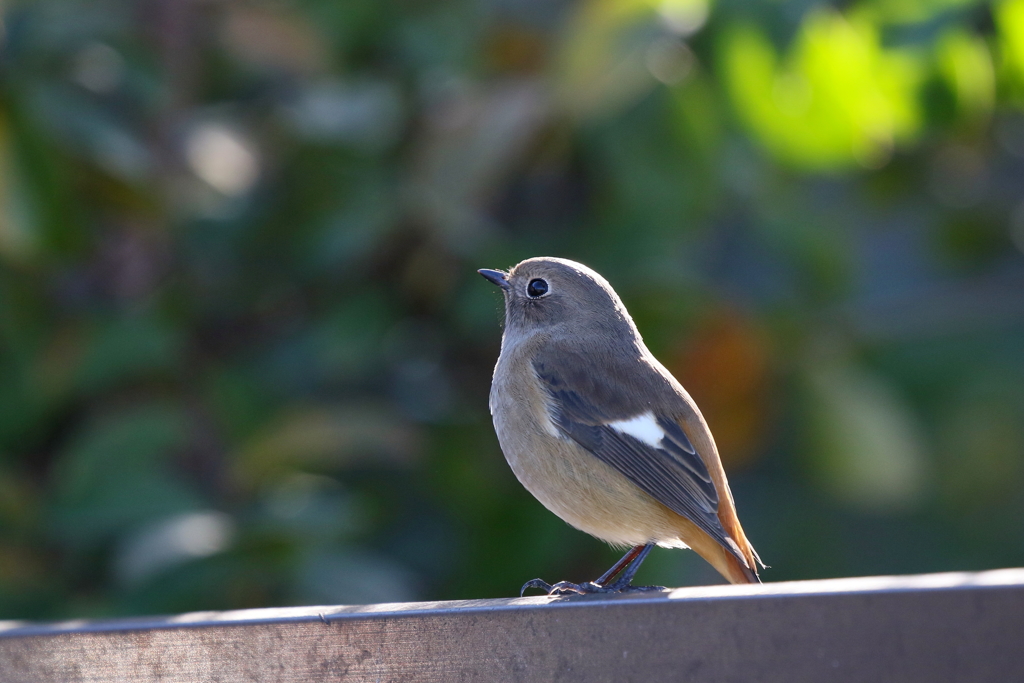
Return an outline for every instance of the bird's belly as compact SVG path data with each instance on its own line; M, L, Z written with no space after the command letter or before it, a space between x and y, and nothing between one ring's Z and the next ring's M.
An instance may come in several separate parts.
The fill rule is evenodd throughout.
M568 438L553 435L537 417L517 407L495 413L495 428L504 454L518 480L549 510L571 525L611 544L620 546L644 544L652 542L674 547L684 547L679 530L680 517L645 493L621 474ZM509 422L519 425L519 429L509 429ZM522 428L525 422L534 422L527 430Z

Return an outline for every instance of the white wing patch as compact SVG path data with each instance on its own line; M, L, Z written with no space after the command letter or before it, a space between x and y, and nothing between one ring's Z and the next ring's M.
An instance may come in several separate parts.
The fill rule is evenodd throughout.
M608 423L609 427L620 433L627 434L653 447L657 448L665 436L665 432L657 423L652 413L648 412L630 419Z

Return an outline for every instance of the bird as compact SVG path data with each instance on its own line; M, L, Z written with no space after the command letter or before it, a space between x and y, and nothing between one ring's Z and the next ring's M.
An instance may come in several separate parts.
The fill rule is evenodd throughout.
M522 261L508 271L481 269L477 272L503 291L505 308L504 327L489 396L489 407L499 444L515 476L547 509L572 526L610 544L630 551L601 577L585 583L528 581L519 595L534 587L555 595L619 592L661 588L631 585L636 571L653 547L691 548L732 584L760 583L758 567L765 567L743 531L715 442L702 414L686 390L651 353L618 295L604 277L585 265L564 258L538 257Z

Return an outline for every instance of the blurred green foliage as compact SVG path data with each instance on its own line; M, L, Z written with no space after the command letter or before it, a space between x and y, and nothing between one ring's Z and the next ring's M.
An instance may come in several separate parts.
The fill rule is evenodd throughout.
M692 391L717 436L747 532L769 565L765 580L989 568L1024 563L1024 0L856 0L852 2L701 0L481 0L107 1L38 0L5 4L0 52L0 618L57 618L295 604L508 596L529 578L584 580L599 574L616 554L550 515L517 484L500 454L485 405L500 336L501 297L473 272L542 254L579 259L605 274L621 293L653 350ZM656 551L639 579L668 585L717 581L692 553Z

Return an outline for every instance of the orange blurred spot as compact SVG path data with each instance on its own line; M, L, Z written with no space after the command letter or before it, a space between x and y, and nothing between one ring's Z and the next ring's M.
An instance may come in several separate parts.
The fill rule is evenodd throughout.
M767 335L751 320L734 311L722 310L709 317L673 358L670 369L695 400L711 429L727 471L746 466L759 455L769 421L769 352Z
M486 40L486 60L496 71L503 73L532 74L540 72L544 68L548 55L547 44L544 36L520 26L503 26L491 33Z

